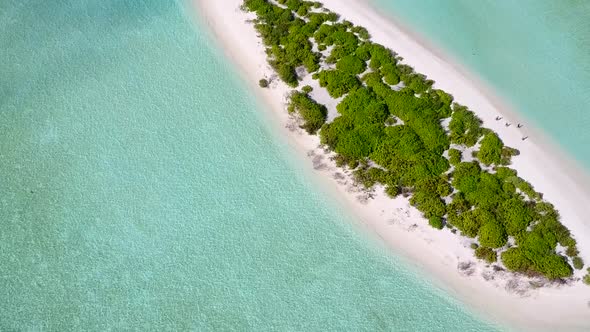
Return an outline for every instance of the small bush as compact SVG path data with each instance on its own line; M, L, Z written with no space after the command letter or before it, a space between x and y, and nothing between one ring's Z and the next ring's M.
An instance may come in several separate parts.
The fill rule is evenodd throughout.
M570 257L573 257L579 254L579 252L576 245L574 244L569 246L568 247L566 250L566 255Z
M352 170L357 168L359 164L359 161L355 159L350 159L347 164L348 168Z
M295 70L295 68L287 64L279 63L281 64L276 65L275 68L280 79L285 82L288 86L293 87L293 88L298 86L298 79Z
M580 270L584 267L584 263L581 257L575 256L572 261L575 269Z
M337 70L326 70L318 73L318 77L319 81L321 87L326 87L330 96L334 98L338 98L359 87L361 84L357 77L353 75Z
M300 7L297 11L297 15L301 16L302 17L306 16L308 12L308 9L307 8L302 6L303 7Z
M429 224L434 228L438 229L442 229L444 226L442 218L441 218L437 216L432 216L434 217L429 218Z
M351 31L357 34L358 34L359 37L366 40L370 39L370 35L366 29L366 28L358 26L356 26L352 28Z
M393 117L390 117L386 119L385 124L389 126L392 126L396 124L397 123L397 119Z
M312 92L313 90L313 88L311 86L307 85L303 87L302 90L304 93L308 94Z
M460 163L462 159L462 153L460 150L454 149L449 149L448 153L449 157L449 161L451 165L456 165Z
M475 249L475 255L476 257L485 261L489 263L493 263L497 261L497 256L496 252L492 249L488 247L483 247L483 246Z
M391 185L387 185L385 189L385 193L391 198L393 198L397 197L400 193L400 188L397 186Z
M470 248L475 250L476 249L480 246L476 243L471 243Z
M328 17L327 15L328 21L334 22L337 22L339 20L340 16L337 14L333 12L328 12Z
M304 93L298 92L294 92L290 98L290 103L288 109L289 113L298 112L305 123L300 127L310 134L315 134L322 126L325 123L327 115L327 110L325 106L317 103L317 102Z
M360 74L365 71L366 67L366 63L359 58L353 55L348 55L343 57L337 62L336 67L338 70L354 75Z
M521 272L525 272L531 267L531 263L525 256L522 251L518 248L511 248L501 254L501 259L503 263L509 270L514 271Z
M482 134L481 121L473 112L469 111L466 107L455 104L451 121L449 125L451 142L458 144L464 144L469 147L475 145Z
M269 85L269 83L267 79L260 79L259 82L259 86L262 88L267 88Z
M505 245L507 241L507 235L505 230L503 226L499 223L495 221L489 221L480 228L478 232L479 243L483 246L494 248L499 248Z
M400 82L400 78L397 72L397 70L396 66L392 63L388 63L384 65L383 65L381 69L381 73L383 76L386 83L390 85L396 85Z
M502 161L502 151L504 147L503 143L496 133L490 132L484 136L481 142L480 150L477 154L477 158L485 164L487 165L496 164L504 164Z

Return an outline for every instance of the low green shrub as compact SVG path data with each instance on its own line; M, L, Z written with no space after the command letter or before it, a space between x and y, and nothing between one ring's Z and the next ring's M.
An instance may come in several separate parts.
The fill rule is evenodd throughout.
M499 222L495 221L489 221L481 226L478 232L478 236L479 242L482 246L493 248L499 248L505 245L507 242L508 237L504 228Z
M315 134L322 126L325 122L327 117L327 108L323 105L319 104L305 93L299 92L293 92L290 98L290 103L287 110L291 113L296 112L300 115L304 122L304 124L300 127L310 134Z
M269 83L267 79L260 79L259 82L259 86L262 88L267 88L269 85Z
M398 196L401 192L400 188L398 186L392 185L387 185L385 188L385 192L390 198L394 198Z
M443 220L442 218L437 216L434 216L429 218L429 225L437 229L442 229L444 226Z
M493 263L497 261L497 254L493 249L486 247L482 246L475 248L475 255L476 257L485 261L489 263Z
M583 281L586 285L590 285L590 268L587 269L587 274L583 277Z
M326 87L330 96L334 98L338 98L351 91L361 86L360 82L356 76L342 71L336 70L326 70L319 72L318 76L319 82L321 87Z
M459 150L453 148L448 150L449 160L450 164L452 165L456 165L460 163L462 159L462 152Z
M366 68L366 63L356 56L354 55L348 55L341 58L336 64L336 68L339 70L352 75L356 75L360 74L364 72Z
M573 265L575 269L580 270L584 267L584 263L582 258L578 256L577 256L572 259Z

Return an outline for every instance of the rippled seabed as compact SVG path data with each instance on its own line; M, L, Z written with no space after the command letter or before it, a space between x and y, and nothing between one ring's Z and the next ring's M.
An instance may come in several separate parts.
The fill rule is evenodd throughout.
M201 28L194 27L181 4L169 1L95 0L22 1L6 0L0 3L0 225L0 330L265 330L312 330L481 331L493 329L380 248L362 237L350 227L353 222L312 184L278 138L273 137L254 100Z

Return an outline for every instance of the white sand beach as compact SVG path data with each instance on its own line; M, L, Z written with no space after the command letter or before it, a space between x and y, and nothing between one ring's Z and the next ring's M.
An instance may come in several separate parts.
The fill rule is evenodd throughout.
M243 0L191 0L196 16L213 34L228 58L237 66L254 93L263 100L276 127L300 155L307 160L306 164L315 181L344 205L360 220L359 226L380 240L396 254L405 258L423 272L435 283L485 317L522 329L539 330L590 330L590 288L579 281L571 285L548 285L541 287L532 286L529 279L494 269L475 259L469 245L471 240L453 234L447 229L440 231L432 228L416 209L411 207L407 198L399 197L393 200L385 196L382 189L377 189L368 200L367 194L354 187L350 176L335 166L318 146L320 139L308 135L294 125L286 110L286 96L291 89L274 79L269 89L258 88L258 79L273 77L273 71L267 63L263 45L249 19L255 16L239 10ZM492 95L491 90L446 55L404 30L394 20L381 16L364 0L321 0L325 7L339 14L345 19L368 29L374 41L392 49L404 58L404 62L435 81L435 87L451 93L457 102L467 106L484 121L484 126L497 132L506 145L519 149L521 154L513 159L512 167L560 211L562 223L570 229L578 243L581 257L590 264L590 223L586 221L585 211L590 202L586 177L569 158L555 148L543 134L528 125L518 129L516 123L526 123L526 119L518 118L508 105ZM313 86L313 97L333 110L336 104L308 74L303 83ZM581 277L585 271L577 271L575 277ZM503 116L503 121L495 121L496 116ZM514 124L506 128L505 121Z

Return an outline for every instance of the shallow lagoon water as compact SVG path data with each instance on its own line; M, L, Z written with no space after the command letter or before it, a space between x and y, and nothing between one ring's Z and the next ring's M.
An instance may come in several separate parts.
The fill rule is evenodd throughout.
M352 228L354 222L316 189L271 130L258 105L202 27L193 24L180 3L165 1L98 0L20 1L7 0L0 4L0 174L0 330L66 331L71 330L253 330L304 330L491 331L497 328L483 322L406 265Z

